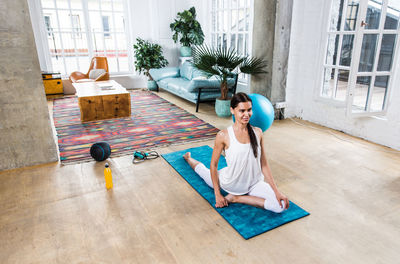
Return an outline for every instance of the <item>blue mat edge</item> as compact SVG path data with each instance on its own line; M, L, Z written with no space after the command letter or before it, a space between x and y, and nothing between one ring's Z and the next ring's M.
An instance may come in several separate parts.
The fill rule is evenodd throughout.
M277 228L286 224L310 215L310 213L304 210L305 214L291 220L283 223L272 228L253 235L246 237L241 234L238 229L230 223L226 217L219 212L219 208L217 208L211 203L188 181L178 172L175 168L164 156L168 156L168 154L172 154L177 152L181 152L188 151L192 149L203 147L207 147L212 149L211 147L207 145L202 145L204 146L195 147L177 151L172 152L164 154L160 154L166 162L190 185L203 199L207 201L211 206L237 233L246 240L247 240L254 237L269 231L273 229Z

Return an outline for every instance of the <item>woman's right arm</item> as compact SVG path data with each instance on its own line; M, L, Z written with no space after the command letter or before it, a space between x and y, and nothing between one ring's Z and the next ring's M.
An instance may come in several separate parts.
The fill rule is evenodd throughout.
M217 134L213 151L211 160L210 169L211 177L214 189L215 196L216 202L215 207L219 208L222 207L228 206L228 203L224 196L223 197L220 191L220 190L218 174L218 162L223 149L224 149L224 140L225 136L223 131L221 131L217 133Z

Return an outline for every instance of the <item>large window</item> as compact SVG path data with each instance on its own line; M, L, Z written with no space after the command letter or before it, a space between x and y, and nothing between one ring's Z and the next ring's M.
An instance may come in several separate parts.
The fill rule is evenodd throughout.
M324 64L322 86L320 92L321 97L347 105L347 113L353 116L364 116L382 114L386 112L389 98L393 74L395 54L398 43L397 38L399 34L400 0L332 0L331 15L329 22L328 35Z
M113 73L129 72L127 45L126 28L124 16L124 0L41 0L42 11L51 61L52 71L58 71L65 75L78 70L84 72L88 70L91 56L106 56L108 60L110 72Z
M241 55L250 55L251 25L251 6L252 0L212 0L212 5L211 16L212 20L211 35L211 46L216 47L231 48L236 50ZM240 77L241 80L246 79L246 74Z

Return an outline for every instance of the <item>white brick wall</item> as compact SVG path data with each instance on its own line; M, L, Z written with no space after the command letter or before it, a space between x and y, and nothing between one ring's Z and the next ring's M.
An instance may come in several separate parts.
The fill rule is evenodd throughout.
M288 104L286 111L287 116L291 117L296 116L309 121L342 131L349 134L366 139L370 141L400 150L400 66L397 65L387 115L383 118L368 117L362 118L350 118L345 115L345 109L324 103L315 99L315 91L319 89L319 75L322 74L322 57L320 54L322 42L329 14L330 0L294 0L290 51L288 71L287 92L286 97Z

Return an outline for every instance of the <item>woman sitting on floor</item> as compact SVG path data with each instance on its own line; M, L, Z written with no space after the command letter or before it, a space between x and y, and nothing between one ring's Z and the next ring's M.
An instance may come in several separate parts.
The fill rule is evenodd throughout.
M192 158L189 151L183 157L194 170L210 187L217 186L214 190L216 202L215 207L224 207L231 203L241 203L263 208L276 213L280 213L289 207L289 201L287 197L278 191L271 173L264 150L261 129L250 125L249 121L252 114L252 100L244 93L236 93L231 100L231 112L235 117L235 123L226 129L217 133L211 161L210 170L205 167L205 165ZM217 171L219 159L223 149L226 155L227 167ZM220 191L220 187L229 194L224 197Z

